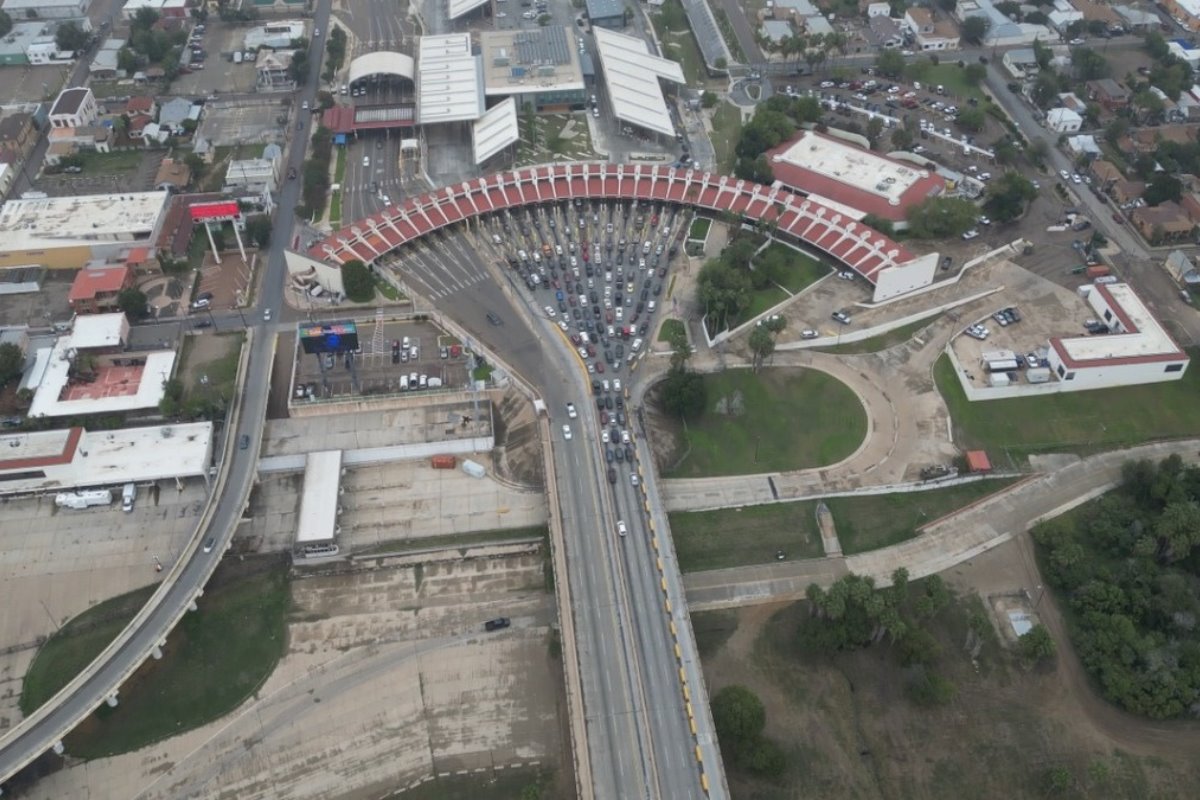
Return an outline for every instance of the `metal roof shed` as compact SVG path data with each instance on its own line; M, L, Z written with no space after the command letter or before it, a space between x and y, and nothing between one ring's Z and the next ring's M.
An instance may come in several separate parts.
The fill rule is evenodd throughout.
M650 54L648 43L641 39L617 33L601 28L593 28L609 98L618 119L667 136L674 136L676 131L663 94L659 79L669 80L677 84L685 84L685 78L679 63Z

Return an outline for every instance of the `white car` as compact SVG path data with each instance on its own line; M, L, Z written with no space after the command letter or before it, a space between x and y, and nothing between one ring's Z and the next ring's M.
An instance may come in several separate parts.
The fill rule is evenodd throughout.
M612 382L612 387L613 391L618 392L622 391L622 386L620 378L615 378Z
M602 443L607 444L610 442L609 433L607 428L602 429L601 440L602 438Z
M576 408L573 403L567 403L566 408L569 419L576 419L578 415Z
M819 332L815 330L811 329L805 329L801 331L801 338L806 340L810 339L814 339L819 337Z
M556 312L551 306L547 305L544 309L548 317L553 319L557 316Z
M991 221L989 217L985 216L980 216L977 221L979 225L990 225Z
M365 167L369 167L370 165L370 160L369 156L364 156L362 160L362 166Z
M568 440L568 441L572 439L572 432L570 427L567 423L562 426L564 440Z
M1080 184L1082 181L1082 177L1077 173L1071 174L1071 179L1072 183L1076 184Z
M621 434L622 444L629 444L631 441L630 435L628 431L622 431Z
M630 476L631 486L637 487L640 483L637 473L631 473Z
M619 520L617 523L617 531L619 536L623 537L627 535L627 527L624 521Z
M1063 180L1066 181L1070 180L1070 173L1064 169L1065 170L1060 170L1060 175Z
M272 312L270 308L266 308L263 313L263 317L264 321L271 321Z
M962 240L970 240L976 238L979 234L977 230L973 229L967 231L962 234Z

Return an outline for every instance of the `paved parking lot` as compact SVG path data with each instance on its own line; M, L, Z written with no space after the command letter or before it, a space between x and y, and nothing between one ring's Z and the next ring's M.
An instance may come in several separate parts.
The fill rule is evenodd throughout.
M460 343L430 323L412 322L388 322L378 327L372 322L361 324L359 333L361 353L310 355L301 352L296 367L296 385L314 386L314 396L326 398L346 397L364 394L379 394L413 390L413 377L439 380L443 389L461 389L468 385L468 360L462 352L457 356L451 356L451 347ZM409 346L404 348L406 338Z
M135 753L80 765L48 776L32 787L30 798L83 797L88 786L102 785L113 797L174 798L382 797L433 774L465 770L489 772L540 763L553 767L563 756L560 690L561 667L547 646L554 617L553 596L544 592L542 554L486 557L411 567L393 567L298 579L293 584L293 622L289 625L287 653L265 685L237 712L200 729ZM482 621L501 614L513 619L510 630L484 634Z
M289 116L291 112L291 95L265 95L260 98L231 101L208 102L198 130L200 136L215 146L227 146L247 144L285 143L289 129Z
M162 575L155 570L155 557L168 569L190 538L203 506L205 491L201 481L191 481L178 493L173 483L160 489L141 488L134 512L122 513L119 501L107 508L78 511L55 508L52 494L38 499L11 500L4 503L0 521L0 585L4 586L6 600L0 611L0 682L0 733L20 718L15 706L20 693L20 681L41 637L48 636L64 622L102 600L157 582Z
M254 91L256 78L253 60L234 65L230 57L234 51L242 49L247 27L229 26L210 16L206 26L207 30L202 37L202 47L206 54L203 68L180 76L172 83L172 93L205 96L215 94L246 93Z
M43 274L41 291L21 294L0 295L0 324L11 325L28 325L34 328L48 328L53 321L69 321L73 315L67 300L74 275L74 270L47 271Z

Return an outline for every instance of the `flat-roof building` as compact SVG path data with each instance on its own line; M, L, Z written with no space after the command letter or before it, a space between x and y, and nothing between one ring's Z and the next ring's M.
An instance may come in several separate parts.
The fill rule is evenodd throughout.
M601 28L593 28L605 83L615 116L620 120L648 131L666 136L675 136L676 129L665 99L660 81L665 80L682 86L686 81L678 62L651 55L647 42L640 38L620 34Z
M336 521L339 502L338 497L342 465L342 450L309 452L306 457L301 506L296 531L295 543L298 547L331 542L335 539L337 528Z
M520 135L515 99L509 97L492 107L472 125L472 138L474 163L479 166L519 141Z
M290 48L293 39L307 39L306 24L303 20L281 20L262 25L250 29L243 35L244 50L257 50L261 47L276 49Z
M168 197L167 191L10 200L0 206L0 267L39 265L54 269L77 269L92 261L108 261L132 244L154 242L161 224Z
M582 108L587 99L580 59L570 31L563 26L486 32L480 35L485 92L488 98L511 96L521 108L532 106L536 111L561 112Z
M5 495L77 489L206 476L212 463L213 427L211 421L125 429L89 431L81 427L53 430L0 434L0 495Z
M1086 300L1098 317L1112 332L1105 335L1051 338L1049 352L1050 367L1061 383L1063 391L1091 389L1177 380L1183 377L1190 359L1156 319L1131 287L1123 283L1093 284L1087 288Z
M484 88L479 59L473 52L470 33L421 36L418 43L417 103L419 125L471 121L479 118L484 110Z
M838 210L855 219L860 219L869 214L904 226L907 209L945 190L945 180L932 171L920 168L911 163L889 158L835 137L811 131L802 131L795 137L766 153L777 183Z
M2 8L15 21L24 20L32 18L49 19L69 19L86 17L90 4L90 0L4 0Z
M586 15L592 26L614 30L619 30L624 28L626 24L624 3L619 0L586 0Z

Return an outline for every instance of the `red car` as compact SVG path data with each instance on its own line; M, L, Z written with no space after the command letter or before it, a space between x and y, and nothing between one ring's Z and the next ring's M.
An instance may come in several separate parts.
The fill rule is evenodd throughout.
M605 367L603 362L597 361L595 364L596 373L601 374L605 373Z
M581 254L584 262L588 262L590 259L588 251L584 249Z
M1114 212L1112 215L1112 219L1119 224L1125 224L1125 218L1118 213Z
M607 310L605 313L606 320L609 324L613 322L613 314L612 310Z
M609 421L609 417L607 411L600 411L600 418L602 426L607 426Z
M590 357L594 357L596 352L594 346L589 343L586 347L586 351Z
M570 335L570 339L574 345L578 346L581 345L581 338L578 333Z

